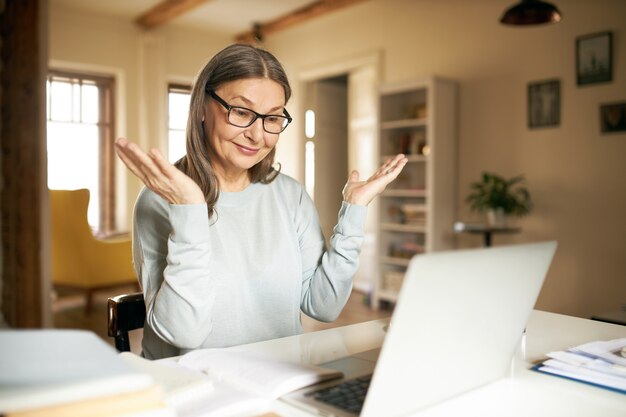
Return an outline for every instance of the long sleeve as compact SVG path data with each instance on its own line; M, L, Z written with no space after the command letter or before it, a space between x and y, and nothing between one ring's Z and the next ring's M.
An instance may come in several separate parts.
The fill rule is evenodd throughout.
M214 286L210 271L210 258L209 225L206 205L170 205L145 188L138 199L135 209L134 238L134 260L144 293L147 309L147 321L152 330L164 341L181 348L194 348L200 345L207 337L211 330L211 314Z
M318 320L327 322L334 321L341 312L347 301L352 289L352 279L358 269L360 252L364 237L364 226L367 209L365 206L353 205L343 201L338 216L338 222L336 226L328 248L325 247L323 236L321 232L317 213L313 203L305 192L302 199L298 228L300 239L303 287L302 291L301 308L304 313Z

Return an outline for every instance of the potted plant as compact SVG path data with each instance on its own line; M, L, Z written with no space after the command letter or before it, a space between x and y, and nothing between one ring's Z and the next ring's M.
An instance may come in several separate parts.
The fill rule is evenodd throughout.
M532 208L532 202L529 191L524 185L525 180L522 175L516 176L510 179L506 179L496 174L483 171L481 180L474 182L470 185L471 189L471 193L467 196L466 200L470 205L471 210L487 214L488 223L492 226L497 227L504 227L506 224L506 216L523 216L529 213Z

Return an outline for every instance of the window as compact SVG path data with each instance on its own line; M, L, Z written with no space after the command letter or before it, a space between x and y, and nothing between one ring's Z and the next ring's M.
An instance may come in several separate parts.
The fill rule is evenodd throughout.
M315 136L315 112L312 110L306 110L305 115L305 137L308 139L305 144L305 187L307 192L312 199L314 199L315 179L315 143L313 140Z
M96 234L106 234L112 232L114 227L114 155L113 92L114 82L113 78L54 71L47 76L47 135L48 185L49 189L71 189L86 188L90 190L90 200L88 212L88 222Z
M172 164L186 154L186 126L189 112L191 87L187 85L170 84L168 87L168 159Z

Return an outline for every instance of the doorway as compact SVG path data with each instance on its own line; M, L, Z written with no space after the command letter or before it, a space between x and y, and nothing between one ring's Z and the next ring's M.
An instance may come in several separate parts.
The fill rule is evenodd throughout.
M348 170L347 88L347 74L335 77L313 81L307 85L307 124L306 129L307 141L305 147L308 151L305 161L305 169L308 173L306 180L306 186L314 201L320 216L320 221L324 235L328 242L337 220L337 214L341 206L342 198L342 190L346 182Z
M329 240L336 222L342 199L342 190L351 171L358 170L362 179L369 177L377 168L379 161L377 125L378 115L378 93L380 58L378 52L317 67L300 73L300 79L303 83L303 110L313 110L315 117L315 131L311 137L306 121L304 135L305 184L316 205L325 237ZM368 207L364 241L360 257L360 267L354 278L354 288L367 293L371 291L375 276L378 272L377 253L377 232L378 204L375 199Z

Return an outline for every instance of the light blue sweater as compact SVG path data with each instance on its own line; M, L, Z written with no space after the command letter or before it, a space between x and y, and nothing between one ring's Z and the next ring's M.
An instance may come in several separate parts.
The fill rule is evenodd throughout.
M332 321L336 319L349 297L363 239L366 207L343 202L339 212L338 223L330 240L330 249L326 248L315 206L300 183L281 173L271 184L252 184L240 192L221 192L216 207L216 215L209 219L206 205L171 205L145 187L140 193L135 208L133 230L133 255L135 267L143 288L147 309L147 317L144 329L143 355L151 359L180 355L197 348L220 347L249 343L301 333L300 311L320 321Z

